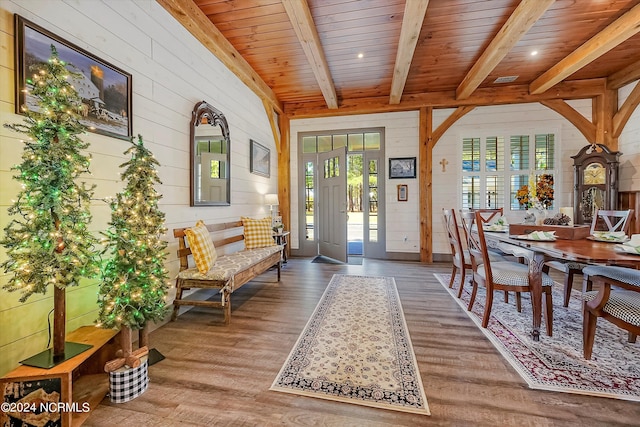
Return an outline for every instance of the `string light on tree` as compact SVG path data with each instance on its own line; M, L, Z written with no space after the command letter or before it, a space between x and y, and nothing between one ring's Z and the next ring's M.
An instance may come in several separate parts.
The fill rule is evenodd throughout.
M54 301L53 354L46 354L43 359L59 363L83 350L66 351L66 287L80 284L81 277L90 277L98 273L97 240L89 231L87 227L91 220L89 208L94 186L76 182L83 174L89 174L90 157L82 153L89 146L77 136L86 133L86 127L79 122L82 100L67 79L80 77L80 73L70 73L65 62L60 60L53 44L48 62L35 64L30 68L39 70L27 82L33 98L37 100L36 110L24 105L20 107L25 117L23 123L3 125L8 129L28 135L29 139L23 142L22 163L11 168L18 173L13 177L22 184L17 198L9 208L10 222L4 229L5 235L0 244L7 249L7 258L1 265L10 276L3 289L22 292L20 301L24 302L35 293L44 294L53 286Z
M22 183L20 193L8 210L11 220L5 230L5 237L0 243L6 248L8 258L2 265L7 273L13 274L4 288L10 291L22 291L20 301L24 301L35 293L45 294L49 285L53 284L60 288L78 284L81 277L95 275L98 271L96 256L97 239L89 232L87 226L91 220L89 209L93 188L75 181L83 174L89 174L90 157L81 152L89 146L77 136L86 132L86 127L79 122L79 114L83 102L67 78L80 76L68 71L67 64L59 59L56 49L52 44L49 62L35 65L41 69L27 82L32 86L31 95L38 100L38 110L32 110L23 104L24 124L4 124L6 128L29 135L29 139L23 142L22 163L11 168L18 173L13 178Z
M100 324L106 327L126 327L132 329L142 329L151 321L162 320L166 312L165 298L168 288L168 273L164 266L167 244L162 238L166 231L164 224L164 213L158 209L158 202L163 196L154 189L154 184L161 184L155 166L160 165L144 145L142 138L139 134L137 143L132 141L133 146L124 153L132 158L120 166L125 168L120 178L127 183L125 189L109 202L112 212L110 226L105 233L106 250L110 252L111 257L104 266L98 301L100 306L99 319Z

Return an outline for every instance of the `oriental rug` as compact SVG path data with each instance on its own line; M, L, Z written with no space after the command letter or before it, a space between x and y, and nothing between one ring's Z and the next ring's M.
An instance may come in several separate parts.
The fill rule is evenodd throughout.
M394 279L390 277L345 275L335 273L313 313L272 385L271 390L398 411L430 415L420 375Z
M563 286L556 282L553 291L553 337L546 336L544 318L539 341L533 341L530 334L532 327L532 312L529 295L522 293L522 312L518 313L515 306L515 296L511 295L509 304L496 294L488 327L482 329L481 322L484 309L485 289L480 286L472 312L467 311L471 288L468 277L461 300L456 297L459 283L459 274L452 289L448 288L450 274L433 274L437 279L530 387L536 389L606 397L640 402L640 343L627 343L627 332L602 319L598 321L592 360L584 360L582 345L582 313L580 291L574 291L568 308L561 306Z

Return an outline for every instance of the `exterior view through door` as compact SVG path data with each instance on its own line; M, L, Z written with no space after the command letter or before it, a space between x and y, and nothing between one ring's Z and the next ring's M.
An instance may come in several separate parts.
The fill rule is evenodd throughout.
M313 256L320 255L344 262L357 260L363 257L384 258L386 251L384 228L384 166L384 151L384 128L361 130L317 132L299 134L301 158L300 165L300 230L301 236L298 254L302 256Z

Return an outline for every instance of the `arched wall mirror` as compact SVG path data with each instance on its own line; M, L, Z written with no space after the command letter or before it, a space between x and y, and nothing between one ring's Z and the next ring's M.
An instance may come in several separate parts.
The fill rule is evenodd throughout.
M204 100L196 104L192 113L191 130L191 146L190 150L191 158L191 206L230 206L230 141L228 124L223 114Z

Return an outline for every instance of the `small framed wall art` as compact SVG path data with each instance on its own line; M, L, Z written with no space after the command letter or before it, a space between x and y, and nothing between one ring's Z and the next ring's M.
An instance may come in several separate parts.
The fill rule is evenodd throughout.
M400 201L407 201L408 199L408 185L404 184L401 184L397 185L397 200Z
M253 140L250 140L250 172L256 174L268 177L270 176L270 150Z
M389 158L389 178L392 179L412 178L416 178L416 157L409 157L405 158Z

